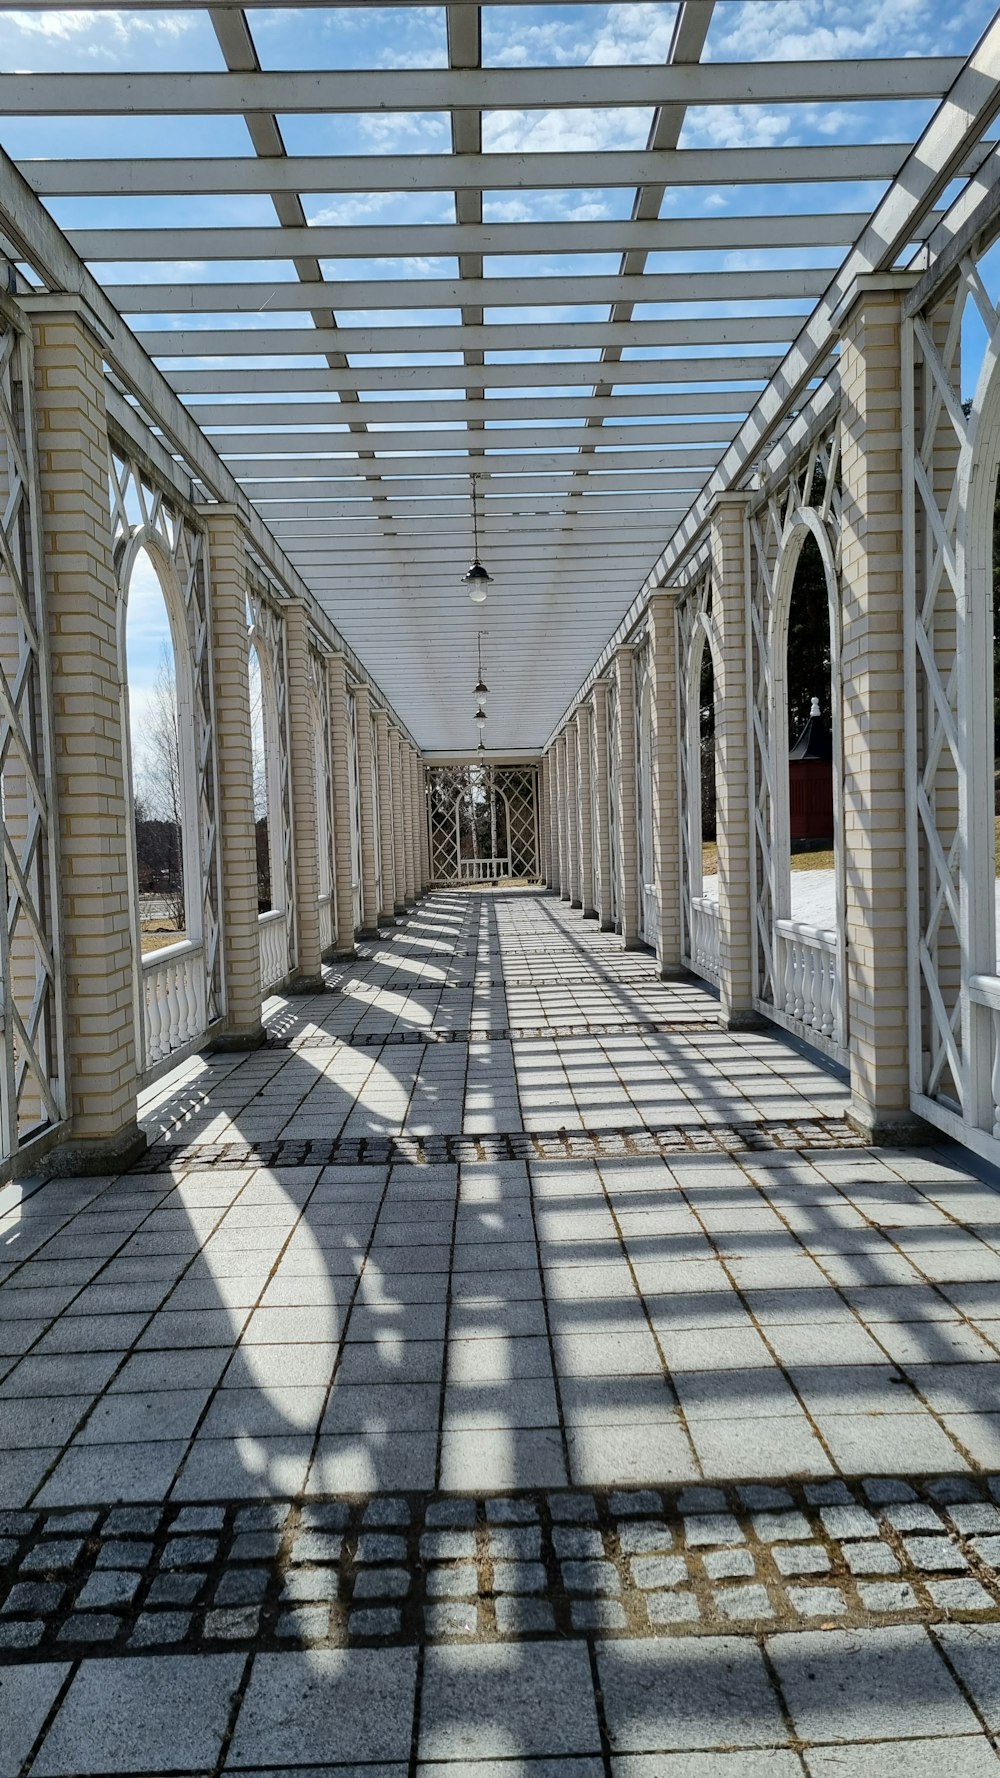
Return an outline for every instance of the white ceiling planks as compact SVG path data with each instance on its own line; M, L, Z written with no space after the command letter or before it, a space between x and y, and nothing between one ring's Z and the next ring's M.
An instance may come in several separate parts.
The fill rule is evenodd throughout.
M466 0L435 9L405 0L428 51L395 68L266 66L266 46L282 5L132 1L133 13L198 14L206 47L198 67L123 67L44 68L0 77L0 113L21 129L35 119L38 146L18 162L284 552L428 752L471 750L479 631L489 685L487 743L498 751L540 747L656 565L673 562L723 464L739 466L831 369L833 336L819 328L793 353L870 224L871 209L911 157L913 106L924 118L964 74L954 54L737 63L712 52L712 25L729 0L683 0L665 58L620 65L587 58L550 67L484 65L482 9ZM927 178L922 201L894 210L890 262L942 227L942 179ZM485 606L472 606L461 577L472 553L471 474L479 487L481 555L493 577ZM949 136L948 178L974 174L984 152L972 127ZM760 142L737 121L779 106L795 139ZM245 153L206 151L208 120L245 132ZM134 124L162 119L162 151L131 153ZM86 120L77 155L64 131L47 149L47 119ZM163 439L207 492L213 491L165 418ZM297 0L306 29L337 20L337 8ZM402 127L413 116L435 124L439 153ZM798 379L776 403L771 380L793 363ZM505 0L499 26L519 30L519 0ZM364 120L381 119L387 133L373 148ZM370 0L364 12L391 25L392 10ZM107 0L64 10L99 18Z

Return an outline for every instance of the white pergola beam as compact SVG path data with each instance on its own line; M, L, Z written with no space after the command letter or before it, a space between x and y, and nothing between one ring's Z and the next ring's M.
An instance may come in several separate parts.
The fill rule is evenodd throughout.
M410 397L397 400L368 400L360 404L361 417L367 422L373 442L385 427L414 428L416 421L428 426L455 422L462 428L472 421L522 420L534 426L600 416L614 421L638 416L661 422L672 416L728 415L746 412L756 398L752 390L688 390L670 385L654 394L615 393L605 396L572 396L541 392L534 396L491 396L480 401ZM288 400L256 402L235 399L192 404L191 411L209 434L221 427L292 425L347 425L355 416L354 406L341 405L333 395L329 401L298 402Z
M506 428L492 427L480 430L369 430L363 437L348 431L326 432L297 429L281 432L221 432L210 430L208 435L223 460L239 455L269 455L277 453L332 453L335 460L360 449L377 451L379 460L463 451L496 454L552 449L574 450L586 436L581 424L558 427ZM601 447L632 449L654 446L668 447L689 457L691 445L724 444L738 431L738 421L721 422L643 424L601 427ZM715 455L701 451L702 458Z
M910 152L907 143L749 148L465 154L457 155L286 156L282 157L24 159L18 167L38 195L45 197L127 197L295 193L351 193L601 189L630 188L642 185L714 187L893 180Z
M484 308L660 303L814 300L828 285L831 275L829 268L794 268L769 270L651 273L635 276L585 274L481 279L424 278L326 282L322 287L325 299L348 311ZM264 307L277 314L317 308L317 284L285 282L166 283L104 284L105 292L122 315L207 313L258 314Z
M465 465L460 469L453 465L451 475L443 471L438 475L392 477L380 473L375 487L390 500L399 497L415 499L463 491L468 498L469 472ZM491 491L533 500L546 496L558 500L565 498L577 470L575 466L560 471L490 474ZM298 490L305 499L319 493L323 486L343 491L345 478L330 478L321 473L311 480L249 479L256 466L251 464L246 481L242 484L248 497L258 504L268 498L294 499ZM635 492L642 489L652 500L661 492L679 490L666 471L619 471L614 473L588 468L586 478L588 486L595 485L609 491ZM705 478L691 476L687 486L692 493L702 486Z
M172 370L165 373L172 387L180 394L265 393L287 394L315 392L323 394L342 388L395 393L411 390L475 387L510 388L585 387L593 383L597 360L561 362L507 362L477 366L433 365L352 366L346 371L290 368ZM652 386L695 383L732 384L743 382L765 384L779 361L771 354L741 357L650 359L621 361L608 371L606 380L614 385L645 384Z
M350 225L317 224L307 227L79 228L66 231L74 249L90 262L288 260L302 253L337 260L423 256L553 254L590 254L631 251L654 252L761 250L773 248L847 247L868 221L865 212L835 212L816 214L780 214L615 221Z
M410 477L461 477L467 488L470 469L485 477L493 474L536 476L570 474L579 468L577 445L562 451L498 452L473 449L458 455L379 454L374 460L330 456L306 457L226 456L224 460L238 479L279 477L310 481L318 478L331 483L370 478L374 468L382 481L398 480ZM700 487L705 476L697 479L691 471L713 469L718 461L718 449L693 449L681 453L641 450L596 452L587 458L587 473L598 471L607 474L620 470L654 471L665 478L679 478L684 486Z
M414 355L469 350L524 353L525 326L514 322L493 322L479 325L461 324L321 328L299 327L265 328L178 328L136 329L136 337L154 359L317 356L334 350L352 356L376 354ZM536 322L530 327L533 351L598 350L613 345L621 349L713 345L788 344L799 328L800 314L666 318L620 322Z
M493 490L486 507L498 506L496 516L481 518L481 533L502 535L515 521L520 529L536 529L563 537L591 527L605 528L618 519L626 519L629 533L635 522L645 523L662 533L664 515L687 510L686 503L640 495L585 494L569 513L539 499L537 512L525 511L523 493L498 497ZM304 498L268 496L257 502L278 536L284 522L298 526L314 524L333 525L346 536L363 528L373 539L384 537L372 496L336 497L320 493ZM396 497L393 506L394 526L402 536L427 530L436 535L468 515L468 487L462 490L422 498Z
M489 111L780 104L940 99L964 65L955 57L894 58L837 61L697 63L434 69L143 73L25 73L0 75L0 114L7 116L239 116L249 112L317 115L469 110Z

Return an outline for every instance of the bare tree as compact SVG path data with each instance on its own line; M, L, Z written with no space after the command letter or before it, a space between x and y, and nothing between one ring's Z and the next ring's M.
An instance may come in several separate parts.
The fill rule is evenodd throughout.
M183 873L183 806L178 702L173 654L168 643L164 639L150 699L143 717L142 732L133 736L137 857L139 861L140 879L153 873L149 886L166 901L179 932L184 930L185 912Z

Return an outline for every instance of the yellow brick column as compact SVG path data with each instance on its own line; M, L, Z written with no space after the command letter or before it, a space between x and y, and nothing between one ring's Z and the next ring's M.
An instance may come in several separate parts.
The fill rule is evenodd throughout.
M847 980L853 1120L869 1139L890 1141L921 1127L909 1110L907 948L904 777L904 671L902 565L902 412L900 362L901 302L914 278L904 275L860 280L843 307L841 359L842 573L843 628L841 656L844 765L844 841L846 872Z
M422 833L419 784L421 775L421 762L415 749L410 750L410 799L412 814L414 881L414 895L418 900L424 892Z
M649 642L652 679L651 716L653 862L658 911L656 949L661 976L673 976L681 971L679 780L678 741L678 682L675 602L670 594L655 594L649 603Z
M595 901L600 931L613 930L611 880L610 801L608 766L608 717L607 704L608 680L597 679L592 689L591 700L597 774L594 801L594 830L592 840L595 864Z
M625 950L640 949L642 942L639 936L639 906L635 710L634 681L634 653L631 647L619 647L615 653L614 669L617 685L618 707L617 742L618 748L617 775L616 828L619 840L618 856L619 878L619 929Z
M331 654L327 661L330 714L330 782L333 807L337 956L355 955L352 873L350 754L352 746L346 662L341 654Z
M414 830L411 767L412 750L408 742L402 740L400 749L401 771L401 786L404 850L405 894L407 905L411 907L416 903L416 875L414 861Z
M359 792L362 911L361 934L369 937L377 934L379 914L378 895L377 852L379 837L376 833L373 769L377 760L377 744L370 688L367 684L358 684L354 693L359 769Z
M324 987L319 917L319 848L315 754L315 734L312 708L308 622L304 605L296 601L285 606L290 748L290 780L294 858L296 966L288 984L292 992L317 992Z
M545 861L547 890L558 893L558 815L556 753L551 747L544 757L546 806Z
M710 516L713 611L720 634L720 658L716 681L717 825L720 926L720 1010L722 1021L733 1028L759 1023L752 1004L753 911L751 889L751 836L748 767L748 681L746 647L746 513L748 495L730 492L714 501Z
M222 943L226 1009L225 1026L217 1044L224 1049L256 1048L265 1040L261 1020L261 984L249 672L249 637L246 603L246 559L243 531L235 507L215 506L201 510L208 536L213 678L219 787L219 839L222 868Z
M378 775L382 906L379 911L379 923L392 923L395 917L395 854L393 836L392 774L390 765L391 741L389 719L385 709L378 708L374 714Z
M58 813L61 872L63 968L66 1022L68 1143L56 1165L75 1172L105 1172L130 1163L146 1146L136 1120L138 1064L135 1010L135 942L130 905L130 837L117 632L117 599L109 513L108 449L103 358L84 303L70 296L32 298L24 304L33 324L35 360L35 415L41 496L41 522L54 729L54 805Z
M566 741L566 795L567 813L569 900L572 908L581 908L580 856L579 790L578 731L575 716L567 724L565 733Z
M592 819L591 764L591 740L590 727L592 716L590 703L579 705L576 715L578 778L580 862L579 874L581 907L585 918L593 918L595 914Z
M567 784L567 740L565 728L560 734L555 744L557 780L558 868L558 887L560 899L569 901L569 846Z
M425 892L429 891L431 883L431 870L428 807L428 789L427 766L422 757L418 757L417 783L418 787L418 811L423 883Z
M406 878L403 788L402 783L402 737L394 725L390 730L391 776L392 780L391 795L393 822L394 865L395 889L395 914L401 914L406 912Z

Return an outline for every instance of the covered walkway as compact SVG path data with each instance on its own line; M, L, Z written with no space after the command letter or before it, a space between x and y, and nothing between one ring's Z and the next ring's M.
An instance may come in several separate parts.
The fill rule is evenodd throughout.
M0 1778L944 1778L1000 1778L1000 18L995 0L547 0L331 3L327 0L0 0Z
M996 1771L1000 1574L1000 1195L958 1149L869 1150L844 1120L847 1086L776 1031L721 1032L707 988L659 980L652 956L623 953L551 896L515 891L439 893L327 976L323 992L269 1000L263 1050L188 1061L147 1094L140 1108L150 1147L129 1172L31 1187L1 1223L0 1705L6 1710L2 1770L17 1774L341 1770L375 1760L381 1774L501 1758L503 1772L545 1770L743 1777Z

